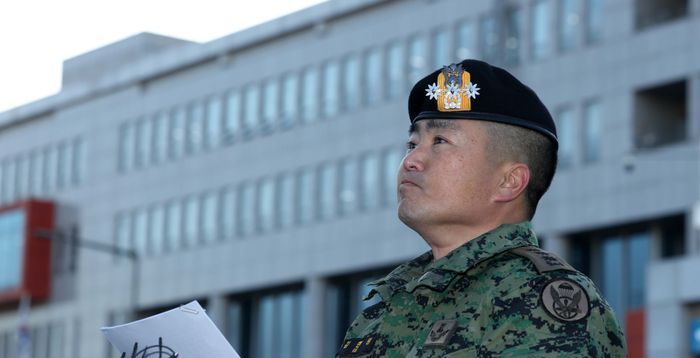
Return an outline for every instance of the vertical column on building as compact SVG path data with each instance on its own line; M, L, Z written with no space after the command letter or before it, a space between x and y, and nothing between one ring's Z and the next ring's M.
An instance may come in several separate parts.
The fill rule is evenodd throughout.
M695 142L698 147L698 151L700 151L700 74L696 73L691 76L688 80L687 97L688 101L687 136L688 140ZM699 193L690 215L690 227L687 232L686 241L686 253L691 254L696 254L700 252L700 195ZM700 0L693 0L692 5L694 6L693 10L698 10L697 7ZM697 177L700 178L700 167L698 167ZM698 184L697 192L700 193L700 184Z
M325 299L326 283L324 279L318 276L308 277L305 283L305 290L307 299L303 318L302 316L304 331L301 337L308 337L302 340L302 357L315 358L322 358L325 340L324 323L324 315Z

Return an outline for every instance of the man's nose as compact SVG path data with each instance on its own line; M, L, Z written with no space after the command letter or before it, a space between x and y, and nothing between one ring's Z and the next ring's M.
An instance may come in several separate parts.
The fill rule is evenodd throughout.
M424 170L425 166L425 154L420 146L416 146L416 147L406 153L403 162L403 169L407 171L420 171Z

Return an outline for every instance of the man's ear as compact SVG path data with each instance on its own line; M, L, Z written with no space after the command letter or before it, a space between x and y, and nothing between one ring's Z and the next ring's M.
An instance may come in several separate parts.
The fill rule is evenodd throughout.
M518 198L527 187L530 179L530 171L528 166L522 163L508 163L503 169L501 178L496 192L494 197L494 201L499 202L509 202Z

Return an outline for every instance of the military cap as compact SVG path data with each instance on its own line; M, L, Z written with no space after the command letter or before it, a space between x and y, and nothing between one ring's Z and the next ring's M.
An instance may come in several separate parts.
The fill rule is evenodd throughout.
M410 93L408 103L409 115L411 123L424 119L466 119L491 121L514 125L537 131L552 140L558 146L555 124L548 110L532 89L525 85L505 70L482 61L468 59L459 63L449 65L435 71L417 82Z

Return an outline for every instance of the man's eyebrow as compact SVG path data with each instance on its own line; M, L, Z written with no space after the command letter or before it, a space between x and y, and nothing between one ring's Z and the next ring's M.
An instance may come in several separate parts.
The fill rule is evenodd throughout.
M427 122L426 127L429 129L438 129L436 128L445 129L449 129L454 130L458 129L458 127L453 120L437 119L429 119L425 120L422 120ZM420 127L416 121L410 125L409 130L409 135L415 132L421 132Z

